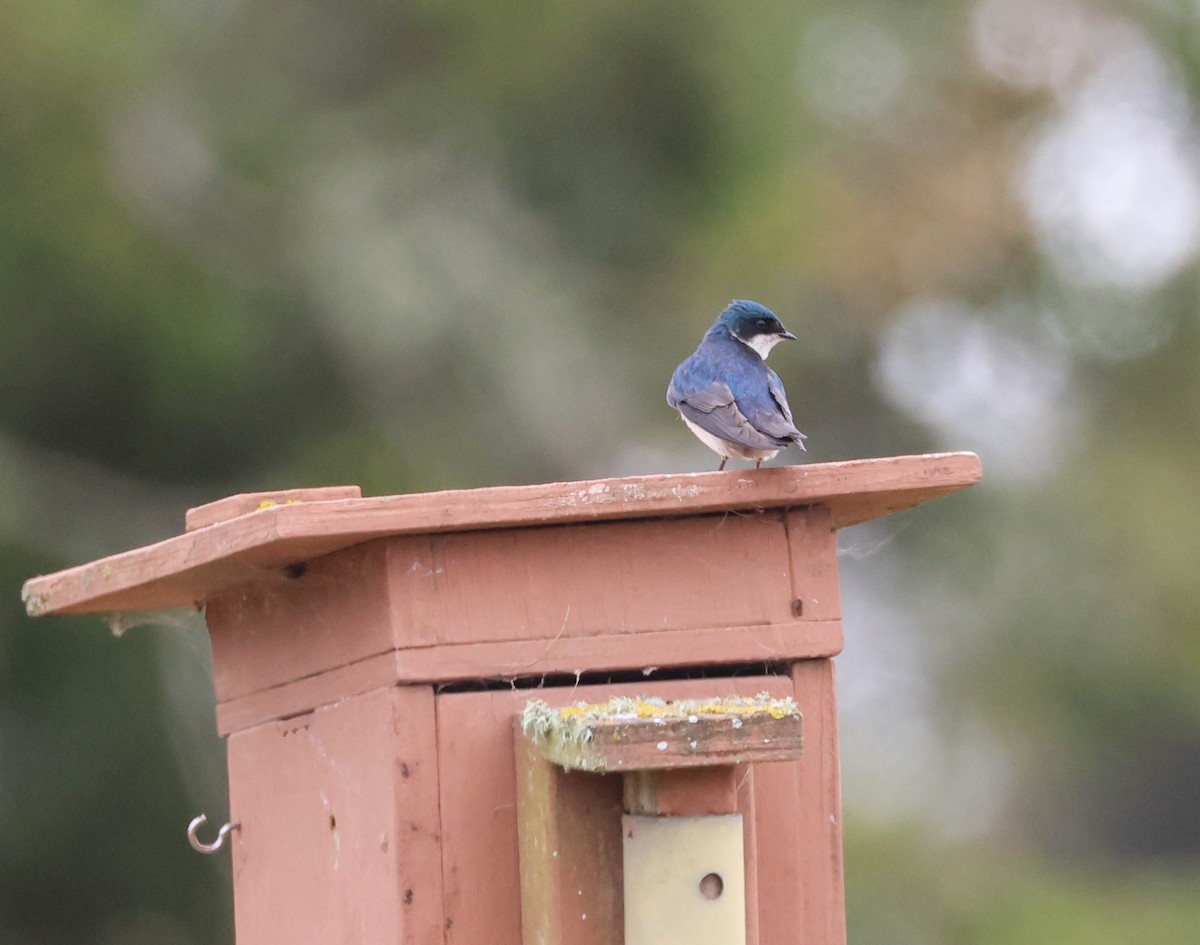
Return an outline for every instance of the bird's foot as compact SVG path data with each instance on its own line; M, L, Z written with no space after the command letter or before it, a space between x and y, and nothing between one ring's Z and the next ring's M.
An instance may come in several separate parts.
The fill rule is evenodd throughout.
M728 457L723 457L718 467L718 471L723 471L728 460Z

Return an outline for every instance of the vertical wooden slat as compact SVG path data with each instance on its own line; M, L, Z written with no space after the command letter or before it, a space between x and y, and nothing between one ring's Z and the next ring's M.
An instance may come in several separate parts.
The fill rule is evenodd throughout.
M790 509L786 513L794 614L803 619L840 619L841 607L837 563L837 539L831 511L827 508L818 507L806 509Z
M474 945L478 942L519 942L520 933L519 861L517 847L514 745L511 728L515 702L522 693L500 691L441 695L437 697L439 767L441 771L441 792L443 857L442 861L447 945Z
M798 794L799 846L796 850L804 908L800 926L802 945L840 945L846 941L843 864L842 821L834 666L832 660L811 660L794 663L795 698L805 721L805 754L796 767Z
M424 945L441 941L443 927L438 776L433 692L428 687L383 688L291 720L268 723L230 736L228 755L232 817L242 824L233 841L237 945L347 945L365 943Z
M757 826L755 797L756 793L755 778L755 769L766 766L746 765L735 768L735 783L737 812L742 814L745 831L744 855L745 859L745 900L747 927L747 945L761 945L759 916L760 902L759 895Z
M567 943L571 945L622 945L624 914L622 895L621 824L621 776L567 772L545 759L531 741L516 731L516 796L519 844L522 941L528 945Z
M753 786L754 842L756 857L754 879L759 945L815 945L811 939L800 937L807 910L801 866L805 853L801 848L810 841L800 831L802 797L798 786L798 768L808 760L805 755L800 761L754 765L752 777ZM819 731L810 727L809 717L804 714L806 755Z

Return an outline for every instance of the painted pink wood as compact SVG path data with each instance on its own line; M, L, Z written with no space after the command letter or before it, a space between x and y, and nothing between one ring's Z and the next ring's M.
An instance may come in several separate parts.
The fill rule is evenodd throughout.
M446 945L475 945L480 942L521 942L515 751L512 719L528 699L536 697L558 707L578 700L601 701L615 695L655 695L670 699L697 698L731 694L751 696L763 691L779 697L793 695L793 680L787 676L687 680L606 686L590 686L443 694L437 697L438 743L447 928ZM780 793L775 785L760 786L755 777L756 831L778 832L795 824L796 793ZM791 768L803 761L741 766L758 772L773 768ZM800 839L792 828L791 836L780 836L778 843L795 845ZM760 896L763 913L781 906ZM610 827L619 842L619 807ZM578 775L582 777L611 778L619 786L618 775ZM571 911L564 905L562 914L581 917L586 911ZM562 943L571 943L569 927ZM609 816L606 809L595 816Z
M307 562L303 574L293 577L280 573L212 595L207 604L206 617L213 652L214 684L218 702L223 703L333 668L353 663L392 649L393 631L388 587L386 542L371 542ZM295 706L296 712L314 706Z
M30 614L139 609L205 602L213 644L220 729L228 734L232 812L242 824L233 845L238 945L290 942L517 942L520 934L513 715L533 694L554 703L648 693L673 698L768 692L795 696L804 719L804 750L800 760L735 767L737 807L746 819L748 931L757 945L841 945L845 942L836 718L831 657L842 648L834 530L955 491L979 479L979 461L973 454L940 454L748 471L643 477L376 498L321 499L261 507L261 496L238 496L192 511L190 533L27 583L23 592ZM765 663L796 663L790 676L433 694L438 683L661 667ZM555 826L564 843L583 852L556 870L563 922L583 922L567 887L586 878L594 823L574 819ZM619 809L594 782L569 782L594 800L619 837ZM565 943L579 929L560 923Z
M793 613L788 537L780 511L669 519L625 521L431 535L421 539L426 551L410 560L399 552L392 556L398 647L414 636L435 633L440 643L458 643L540 639L550 640L599 635L791 623L797 620ZM831 540L821 561L807 566L825 577L815 583L835 598L836 562Z
M381 689L292 720L275 722L232 735L228 751L232 818L241 824L232 841L237 945L357 945L382 942L415 945L441 942L443 927L438 779L433 693L427 686Z
M536 740L541 751L551 762L592 772L632 773L637 771L730 768L734 765L799 758L802 748L802 720L797 713L776 718L765 712L750 714L705 713L688 717L610 718L586 722L587 738L573 738L568 745L556 738Z
M271 505L292 504L302 502L324 501L361 498L361 488L357 486L333 486L332 487L300 488L267 492L245 493L228 497L188 510L185 516L185 531L191 531L253 512Z
M157 544L28 581L22 595L30 615L162 608L205 601L217 591L268 572L379 537L604 520L696 515L705 513L821 505L830 508L834 527L845 527L952 492L979 481L981 469L978 457L969 453L944 453L741 471L645 476L566 483L276 505L171 538Z
M790 554L789 567L793 599L800 604L798 616L804 619L828 619L841 617L840 586L837 564L837 535L831 512L827 509L818 507L809 509L790 509L785 512Z
M480 679L529 678L549 674L740 663L778 662L835 656L843 649L843 632L839 621L810 621L766 627L732 627L713 630L667 631L574 638L433 646L385 652L344 666L300 676L293 681L217 703L218 730L224 735L275 718L286 717L391 683L438 683ZM237 649L222 645L222 660L237 659ZM277 639L281 649L289 646L286 634ZM302 632L302 623L293 625L291 638Z
M706 767L668 768L624 773L624 803L625 813L641 816L709 816L739 813L738 783L743 775L750 775L750 764L713 764Z
M775 661L833 655L840 649L836 541L826 509L755 512L436 535L409 535L363 543L212 595L206 606L222 732L303 711L346 695L393 682L434 682L679 665Z
M842 846L842 822L834 665L830 659L797 662L793 667L794 696L805 722L805 756L788 772L784 766L759 766L755 777L773 783L767 789L794 797L792 829L797 842L780 844L778 834L759 834L760 897L779 906L780 914L764 911L761 915L763 945L801 942L806 945L844 945L846 938ZM798 915L789 912L798 906Z
M796 764L756 765L754 770L758 913L758 931L762 945L846 945L845 894L842 882L841 837L841 796L838 755L838 724L833 684L833 661L808 659L793 666L794 698L804 719L804 755ZM769 810L764 803L764 797L789 800Z

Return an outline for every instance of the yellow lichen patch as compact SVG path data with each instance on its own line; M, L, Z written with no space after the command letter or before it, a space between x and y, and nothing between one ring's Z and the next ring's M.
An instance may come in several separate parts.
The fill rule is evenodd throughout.
M656 697L616 697L601 703L580 702L558 709L553 709L540 700L532 700L526 707L524 722L527 734L538 734L530 729L531 721L536 718L542 731L553 729L571 729L585 724L640 719L673 720L704 716L724 716L745 717L764 714L776 719L798 714L797 706L791 697L775 698L766 693L761 693L754 697L733 696L719 699L667 701Z
M277 501L269 499L260 500L256 510L261 510L278 506L282 504ZM284 505L290 505L301 504L303 500L297 499L289 499L282 503Z
M706 752L725 759L751 750L744 734L731 742L722 734L730 729L763 734L762 745L770 744L773 738L761 728L783 721L794 734L798 748L800 714L792 698L774 698L765 692L757 696L669 701L655 697L616 697L600 703L579 702L557 709L538 699L528 701L522 715L522 731L537 744L545 758L566 768L594 771L635 769L623 767L630 760L638 768L664 767L654 752L650 752L655 761L649 764L644 756L647 744L658 751L690 756Z

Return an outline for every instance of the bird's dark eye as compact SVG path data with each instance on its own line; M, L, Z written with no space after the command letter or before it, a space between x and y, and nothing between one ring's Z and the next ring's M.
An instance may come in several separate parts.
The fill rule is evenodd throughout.
M765 318L758 318L755 323L756 327L763 328L767 327L768 323Z

